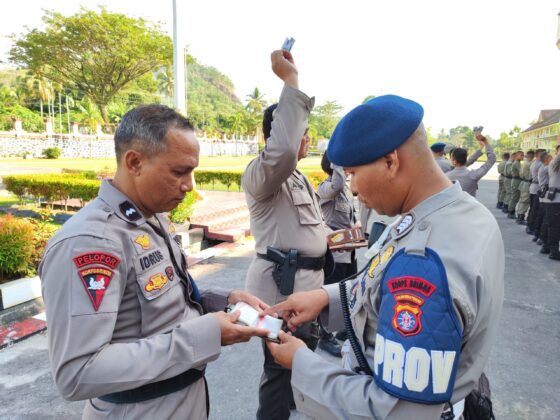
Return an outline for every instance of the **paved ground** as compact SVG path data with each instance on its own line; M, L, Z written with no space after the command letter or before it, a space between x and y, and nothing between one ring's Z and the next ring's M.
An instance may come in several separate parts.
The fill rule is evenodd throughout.
M560 295L560 264L537 253L538 249L521 228L499 212L492 210L501 226L506 248L506 291L500 334L486 371L491 381L495 411L498 419L554 419L560 410L560 402L555 393L560 385L560 364L557 360L560 347L560 312L558 302ZM39 335L0 351L0 419L79 419L83 403L66 403L57 395L49 371L45 336ZM257 403L256 399L262 359L259 340L253 340L247 344L224 348L221 357L208 368L211 404L211 419L253 419ZM217 258L209 263L195 266L192 271L202 286L219 285L227 287L242 287L245 270L250 261L252 249L242 249ZM492 209L496 187L496 181L482 181L478 198ZM336 359L323 355L336 363Z

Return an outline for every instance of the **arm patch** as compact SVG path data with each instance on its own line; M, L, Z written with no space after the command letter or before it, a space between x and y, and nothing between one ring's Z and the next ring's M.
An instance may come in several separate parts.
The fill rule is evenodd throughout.
M425 256L407 254L403 248L394 256L385 269L381 284L381 300L374 358L374 378L377 385L386 392L400 399L423 404L440 404L450 401L454 385L460 353L462 332L453 308L445 268L437 253L427 247Z

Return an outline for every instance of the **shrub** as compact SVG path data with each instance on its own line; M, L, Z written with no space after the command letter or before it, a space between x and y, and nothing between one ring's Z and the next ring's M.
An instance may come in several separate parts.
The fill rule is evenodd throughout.
M194 210L194 204L200 199L200 195L194 190L187 193L183 201L174 209L170 213L170 220L174 223L184 223L192 214Z
M34 239L35 230L33 225L29 220L16 218L9 214L0 217L0 280L12 279L27 274L32 267L32 260L35 252Z
M63 168L61 173L68 174L74 174L79 177L81 178L94 180L97 179L97 174L95 171L91 170L85 170L73 169Z
M52 148L48 148L44 149L42 153L45 158L50 159L58 159L62 153L62 149L55 147L50 147Z
M216 181L226 185L228 191L233 184L237 184L239 192L241 189L241 180L243 172L239 170L233 171L209 170L196 170L195 173L195 179L197 184L201 185L212 183L213 188Z
M327 174L323 172L315 171L316 172L311 172L307 173L307 176L310 182L315 189L317 189L318 185L322 182L327 178Z

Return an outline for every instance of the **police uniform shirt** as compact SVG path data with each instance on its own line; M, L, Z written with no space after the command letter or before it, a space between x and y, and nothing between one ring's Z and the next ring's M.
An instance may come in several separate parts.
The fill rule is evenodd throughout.
M543 165L545 164L541 165L538 171L538 182L539 190L541 190L544 186L548 187L549 183L549 165ZM546 196L546 193L544 197L539 197L539 201L542 203L546 203L550 202Z
M546 202L551 203L560 203L560 172L558 169L560 166L559 159L560 161L560 153L555 156L555 158L548 164L548 177L549 191L556 188L556 193L552 200L545 196Z
M530 169L531 179L531 184L529 188L530 195L531 194L537 194L539 190L538 175L539 168L542 166L542 161L538 160L536 160L531 163Z
M435 158L435 160L438 165L442 170L445 174L446 173L450 171L454 169L450 161L443 156L439 156Z
M227 302L228 291L217 289L204 291L199 303L194 300L194 289L190 280L186 280L186 259L175 239L174 227L157 214L152 220L161 224L160 230L152 227L129 200L108 181L103 181L97 198L69 220L49 242L39 269L48 325L49 355L56 385L66 400L91 400L86 403L84 418L206 418L206 395L204 378L179 391L140 403L114 404L95 398L110 393L134 389L143 385L171 378L191 369L204 369L206 364L219 356L221 349L221 337L218 319L205 312L223 310ZM165 236L172 249L177 267L167 246Z
M333 419L439 419L444 404L420 404L403 395L421 391L434 398L448 386L452 392L450 400L455 403L465 398L475 386L487 360L496 337L503 299L504 248L500 230L494 218L485 207L455 184L422 202L402 218L362 277L347 283L348 299L353 327L372 371L384 372L375 378L338 367L305 348L300 348L295 354L292 367L292 384L297 410L312 418ZM384 273L394 258L401 258L404 251L421 260L429 251L439 255L447 280L447 287L438 286L441 291L449 291L447 310L430 314L429 308L433 290L418 278L426 278L427 272L412 273L408 278L385 278ZM442 339L440 330L428 330L427 319L456 318L456 327L442 338L456 341L456 352L439 351L432 347L430 337ZM323 286L329 295L329 306L321 315L330 331L344 328L338 285ZM399 296L415 302L406 304L406 312L391 305L386 308L380 292L390 285L403 289ZM379 325L389 326L384 331L401 338L382 338ZM406 335L416 342L415 347L405 349ZM352 368L356 366L355 357L350 352ZM391 395L380 387L392 387ZM413 282L415 293L406 290ZM390 311L380 314L384 307Z
M475 197L478 186L478 182L492 167L496 161L496 156L491 145L487 144L485 149L487 156L487 160L480 168L472 170L464 166L455 168L451 171L446 173L448 178L453 181L458 181L464 191ZM467 166L473 163L480 157L482 153L479 148L467 162Z
M326 223L329 228L333 230L346 229L352 228L355 223L355 218L352 193L346 181L346 177L342 167L338 166L334 166L333 171L333 175L329 177L318 186L317 193L320 198L320 205ZM346 251L342 252L334 252L333 255L335 263L351 263L351 251Z
M266 254L267 245L282 250L297 249L300 256L307 257L321 257L325 255L327 246L325 229L317 196L307 178L296 169L301 140L308 125L309 114L314 104L314 99L309 97L302 92L289 86L285 86L273 116L271 136L266 142L265 150L248 165L242 177L242 183L250 213L250 227L255 240L256 253ZM270 305L286 298L279 291L272 277L274 263L255 257L248 270L246 281L246 289ZM322 270L297 269L294 283L294 292L316 289L322 285L324 276Z

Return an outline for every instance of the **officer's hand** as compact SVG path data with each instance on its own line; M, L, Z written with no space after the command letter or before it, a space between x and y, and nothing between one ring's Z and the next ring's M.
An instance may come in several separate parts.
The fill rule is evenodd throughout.
M288 369L292 369L293 358L297 350L302 347L305 347L305 343L301 340L293 336L282 331L279 331L278 337L281 343L279 344L269 341L266 343L268 348L274 358L275 362Z
M294 63L293 57L289 51L283 50L277 50L271 53L271 58L272 68L274 72L285 84L297 89L298 89L298 71Z
M289 296L287 300L271 307L264 311L261 315L273 315L279 313L287 323L288 327L293 331L306 322L315 320L323 309L328 306L329 300L327 292L323 289L317 289L311 291L295 293Z
M228 297L228 304L235 304L242 301L248 304L257 310L260 311L266 310L270 306L265 303L255 296L247 292L239 290L232 290Z
M239 317L240 313L238 310L231 313L219 312L212 313L219 321L221 333L221 345L225 346L241 342L249 341L251 337L256 336L263 337L268 335L269 331L265 329L244 326L235 323Z
M481 147L483 147L488 144L486 137L479 133L478 132L475 136L477 141L480 143Z

